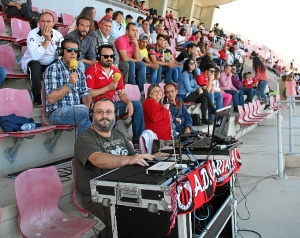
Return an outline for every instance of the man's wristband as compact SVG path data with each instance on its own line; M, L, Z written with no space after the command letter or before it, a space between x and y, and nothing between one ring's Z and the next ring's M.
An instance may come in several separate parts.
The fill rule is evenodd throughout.
M74 89L74 86L69 82L65 84L71 89Z

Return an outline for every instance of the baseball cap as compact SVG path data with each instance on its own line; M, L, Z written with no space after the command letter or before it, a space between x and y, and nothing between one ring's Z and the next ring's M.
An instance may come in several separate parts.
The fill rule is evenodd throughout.
M145 37L148 41L148 35L145 33L141 33L139 36L139 40L145 40Z

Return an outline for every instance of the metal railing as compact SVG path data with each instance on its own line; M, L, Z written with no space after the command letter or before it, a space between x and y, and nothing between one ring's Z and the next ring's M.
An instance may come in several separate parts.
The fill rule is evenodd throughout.
M289 151L288 155L294 155L296 154L294 150L294 142L293 137L294 133L294 129L300 129L300 127L294 127L293 124L293 103L295 103L298 101L294 99L296 98L300 98L300 96L290 96L289 95L288 100L281 100L276 102L278 106L277 122L277 126L278 146L278 178L282 179L287 177L284 174L284 160L283 156L282 135L282 129L288 129L289 131ZM288 104L289 110L289 126L287 127L282 127L281 120L281 109L282 109L280 105L284 105L282 104Z

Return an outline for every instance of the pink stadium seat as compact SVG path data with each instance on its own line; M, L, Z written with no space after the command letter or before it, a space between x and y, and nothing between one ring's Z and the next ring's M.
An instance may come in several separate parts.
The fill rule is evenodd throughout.
M4 139L9 136L8 134L4 134L0 132L0 141L6 140ZM1 208L0 207L0 209L1 209ZM0 220L1 220L1 219L0 218Z
M12 37L17 39L14 42L14 44L27 44L27 38L28 34L31 30L31 28L29 23L30 22L15 18L11 18L11 23Z
M91 214L88 210L84 209L83 206L82 198L79 193L78 194L76 183L77 185L77 175L76 162L74 157L71 162L72 166L72 170L74 186L73 189L72 198L73 204L78 211L88 214Z
M32 11L39 12L40 12L38 7L32 6Z
M68 28L60 26L56 29L63 35L61 36L66 36L68 33Z
M5 26L4 19L2 15L0 15L0 41L5 41L12 42L16 40L15 38L8 36L3 36L3 34L5 30Z
M19 89L6 88L2 88L0 91L0 105L6 105L0 107L0 116L6 116L12 114L29 118L32 112L33 108L32 102L29 93L26 89L19 90ZM24 138L31 139L35 136L39 134L50 132L54 130L55 126L43 126L35 129L25 131L9 132L5 132L11 137L17 138L15 139L13 147L6 149L4 154L7 159L11 162L13 162L16 156L18 150Z
M140 101L141 97L140 92L138 85L136 85L126 84L125 87L125 91L129 97L131 101Z
M246 104L244 105L245 109L246 112L248 109L249 113L249 118L252 119L261 119L261 120L265 119L265 116L259 115L254 115L253 104L251 103Z
M238 119L238 124L241 126L251 126L256 124L257 122L252 121L254 122L245 121L244 118L245 113L242 106L240 105L238 105L238 110L239 114Z
M260 109L261 106L259 106L258 107L258 102L259 104L260 105L260 101L259 100L255 100L257 101L254 101L253 105L254 111L254 115L261 116L267 116L271 113L265 112L261 112Z
M50 238L57 237L62 238L79 237L93 227L97 222L97 220L71 216L64 213L58 208L58 202L62 193L62 185L56 167L52 166L51 167L30 169L18 175L15 181L15 189L16 197L19 213L19 228L24 237L39 237Z
M8 73L6 77L7 78L29 78L29 76L30 75L21 73L17 74L13 72L15 63L16 62L16 58L12 47L8 45L0 45L0 55L3 57L0 57L0 65L4 67L7 71Z
M74 19L74 16L70 15L71 14L62 13L62 23L67 26L69 26L73 23Z
M244 112L245 112L244 116L244 120L248 122L259 122L263 120L259 118L250 118L250 113L248 104L245 103L244 106Z

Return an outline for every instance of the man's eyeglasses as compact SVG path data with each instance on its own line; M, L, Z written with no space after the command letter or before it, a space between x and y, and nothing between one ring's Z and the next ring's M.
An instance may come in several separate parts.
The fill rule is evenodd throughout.
M100 55L104 57L104 59L112 58L113 60L115 57L114 53L113 55Z
M114 114L114 111L110 110L105 111L99 110L100 111L95 111L94 113L100 116L104 116L105 113L107 116L110 116Z
M79 49L77 48L65 48L65 50L69 53L71 53L73 51L77 54L79 51Z
M210 73L215 73L215 70L209 70Z
M232 70L236 70L236 68L232 68Z

